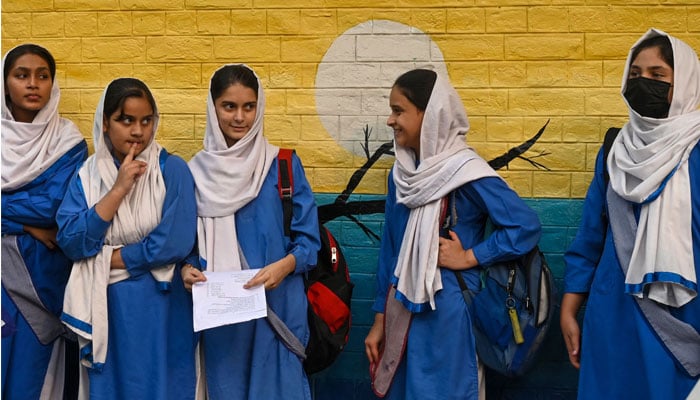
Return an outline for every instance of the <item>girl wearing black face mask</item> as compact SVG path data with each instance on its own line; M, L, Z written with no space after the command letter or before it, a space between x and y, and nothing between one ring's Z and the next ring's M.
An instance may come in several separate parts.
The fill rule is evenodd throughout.
M695 52L685 43L663 32L651 29L632 47L627 61L621 92L629 108L629 122L623 126L613 144L607 161L599 151L594 178L586 197L580 230L566 254L565 292L561 308L561 326L571 363L580 370L578 399L621 398L647 399L686 398L700 376L700 303L697 293L700 270L700 145L700 63ZM582 335L575 316L586 297L587 304ZM606 168L609 173L609 186L604 176Z

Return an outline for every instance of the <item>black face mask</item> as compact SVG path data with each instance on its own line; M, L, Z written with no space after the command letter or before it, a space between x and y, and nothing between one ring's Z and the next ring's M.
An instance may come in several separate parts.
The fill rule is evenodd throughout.
M668 100L668 95L672 84L657 80L640 77L628 80L626 89L624 95L631 107L642 116L654 118L667 118L670 106Z

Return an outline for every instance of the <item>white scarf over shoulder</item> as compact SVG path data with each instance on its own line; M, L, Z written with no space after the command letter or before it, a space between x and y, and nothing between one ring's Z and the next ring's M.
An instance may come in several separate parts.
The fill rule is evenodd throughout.
M420 153L418 161L413 150L395 144L396 160L393 170L393 178L396 185L397 202L410 208L408 223L404 234L394 275L397 280L397 298L408 300L403 302L413 313L426 310L426 302L435 310L434 296L442 287L440 272L437 264L441 198L468 182L485 177L498 175L472 148L466 145L465 138L469 125L465 109L457 93L447 80L439 74L424 114L420 136Z
M54 78L49 101L39 112L31 123L16 122L6 101L5 82L1 89L2 107L2 145L1 149L2 157L2 191L10 191L20 188L33 180L45 171L67 152L83 140L82 136L76 125L66 119L61 118L58 111L58 107L60 100L60 88ZM4 70L5 58L3 58L2 65Z
M643 117L629 107L629 121L622 129L614 143L607 161L612 189L624 199L642 205L634 247L626 280L626 291L641 298L646 293L649 299L678 308L698 295L692 243L690 180L688 161L689 155L700 139L700 64L696 53L685 43L659 30L651 29L633 47L627 60L621 90L624 98L632 51L642 40L660 35L667 36L672 44L674 60L674 74L673 95L668 118L659 119Z
M257 197L272 164L278 153L279 148L270 144L263 135L263 120L265 105L265 99L262 84L258 77L258 85L256 115L251 128L243 138L230 147L227 146L224 135L219 126L213 99L210 91L207 100L207 118L203 149L188 162L196 184L196 198L198 213L198 225L197 230L199 255L206 263L207 271L227 271L244 269L246 265L238 242L235 221L235 213L244 206Z
M120 205L106 234L102 250L95 256L75 262L67 285L64 303L64 313L90 327L92 331L80 329L81 324L73 325L66 321L68 326L78 334L81 349L92 347L92 360L82 359L84 366L100 369L105 360L107 349L108 336L107 285L130 278L128 270L110 269L112 252L128 244L137 243L149 234L160 222L166 189L159 162L159 156L162 148L155 140L159 116L158 111L154 110L154 130L152 140L136 158L147 163L147 169L144 175L140 177ZM95 154L89 157L79 172L88 208L93 207L113 186L117 178L118 170L111 152L113 147L103 131L103 106L106 92L106 88L96 110L93 128ZM151 270L154 280L154 291L158 286L156 282L162 282L161 288L167 287L173 276L174 263Z

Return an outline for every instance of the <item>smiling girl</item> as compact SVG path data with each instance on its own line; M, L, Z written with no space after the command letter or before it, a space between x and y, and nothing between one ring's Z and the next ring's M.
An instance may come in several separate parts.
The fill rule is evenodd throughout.
M110 83L105 90L96 110L93 132L95 151L72 181L57 216L59 227L58 242L75 262L66 291L63 320L80 338L82 370L89 378L89 382L81 378L81 392L91 398L110 399L149 399L162 400L194 398L194 337L192 331L191 305L175 268L194 246L196 219L193 179L184 161L163 149L155 140L159 117L154 98L146 85L137 79L121 78Z
M71 177L87 157L87 145L77 127L71 122L60 117L58 110L60 91L55 79L56 67L54 59L45 48L31 44L25 44L10 50L3 61L2 130L2 309L3 313L2 350L2 398L15 399L63 398L64 375L71 376L71 372L64 369L64 352L63 327L59 319L62 309L64 288L70 272L71 262L56 245L56 230L55 215ZM74 354L67 354L70 359L78 357Z

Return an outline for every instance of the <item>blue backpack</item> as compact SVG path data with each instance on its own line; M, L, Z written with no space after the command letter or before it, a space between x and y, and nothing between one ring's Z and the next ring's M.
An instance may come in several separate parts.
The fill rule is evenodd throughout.
M522 376L533 366L551 323L554 310L555 297L552 274L540 249L536 246L524 256L513 260L482 266L481 277L481 288L477 291L469 289L459 271L454 272L465 300L472 310L473 330L475 337L476 350L480 361L489 368L507 377ZM450 227L449 221L455 218L443 218L443 230Z

